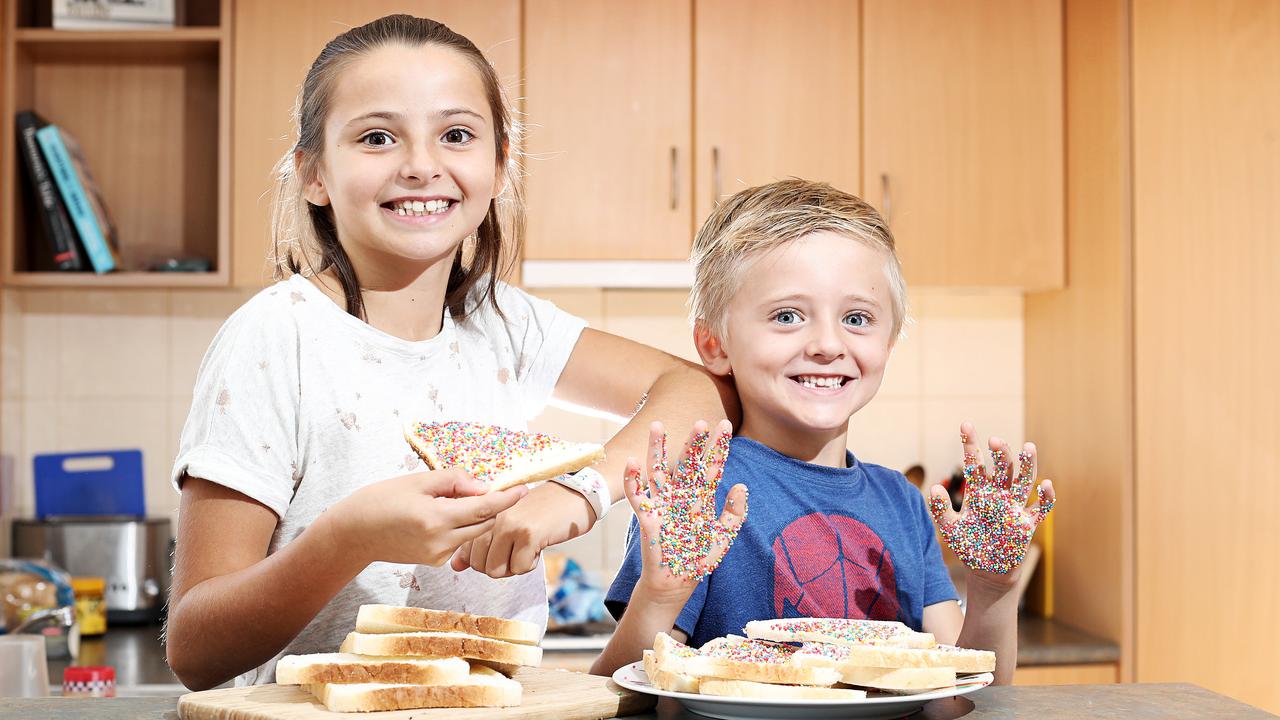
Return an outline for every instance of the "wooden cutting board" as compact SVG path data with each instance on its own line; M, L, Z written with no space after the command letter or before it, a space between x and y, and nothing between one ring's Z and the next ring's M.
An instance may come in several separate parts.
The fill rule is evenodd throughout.
M463 708L422 709L366 713L337 713L329 711L302 687L275 684L189 693L178 700L178 712L181 720L309 720L358 719L475 720L490 718L506 720L594 720L643 712L653 707L655 698L625 690L608 678L572 672L539 668L522 668L514 677L523 685L522 704L516 707L502 708Z

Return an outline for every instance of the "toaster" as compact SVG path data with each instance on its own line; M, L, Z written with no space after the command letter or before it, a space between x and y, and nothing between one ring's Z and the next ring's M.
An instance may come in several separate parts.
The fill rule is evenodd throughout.
M166 518L144 518L124 516L82 516L41 520L17 519L12 520L12 550L16 557L42 559L64 569L73 576L93 576L105 578L104 602L109 623L130 624L152 622L159 619L170 588L170 521Z

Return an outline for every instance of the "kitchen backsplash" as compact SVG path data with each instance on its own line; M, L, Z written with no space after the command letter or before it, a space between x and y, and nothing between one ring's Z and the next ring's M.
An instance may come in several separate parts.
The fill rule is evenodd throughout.
M193 380L206 347L226 317L254 293L247 290L109 290L3 290L0 343L0 510L9 517L32 515L31 462L35 453L137 447L144 451L148 513L176 518L179 496L168 484L168 474L190 403ZM1022 298L1019 294L930 290L912 291L912 321L898 343L878 396L852 420L850 447L861 459L899 469L921 461L931 482L949 473L958 463L958 423L970 418L982 434L998 434L1016 443L1023 438ZM696 362L682 291L573 289L535 292L585 319L593 327L641 341ZM591 534L558 548L607 581L619 563L628 514L624 505L613 510ZM533 427L576 440L604 440L617 426L614 422L550 407ZM8 554L9 536L0 537L0 555Z

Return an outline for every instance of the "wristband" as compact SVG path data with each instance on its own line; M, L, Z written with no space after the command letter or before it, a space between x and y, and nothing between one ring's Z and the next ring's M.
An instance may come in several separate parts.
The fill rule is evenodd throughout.
M561 475L550 479L583 495L587 500L595 513L597 521L601 519L610 507L612 503L609 489L601 473L590 467L586 467L573 474Z

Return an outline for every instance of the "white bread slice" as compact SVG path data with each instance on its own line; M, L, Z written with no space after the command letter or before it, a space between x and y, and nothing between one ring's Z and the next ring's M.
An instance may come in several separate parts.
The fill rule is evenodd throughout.
M539 666L543 652L540 647L514 644L503 641L458 633L419 632L372 634L354 632L348 634L340 651L372 656L409 656L438 658L449 657L459 657L477 662L510 675L520 666Z
M492 425L456 422L436 423L410 422L404 430L407 441L432 470L462 468L493 491L547 479L566 473L574 472L603 459L604 451L602 445L587 443L571 443L540 433L517 431Z
M343 684L323 683L309 685L308 690L320 700L328 710L336 712L363 712L428 708L495 707L515 706L521 703L522 687L518 682L507 678L487 667L473 666L471 674L460 682L447 685L390 684L378 683Z
M967 673L990 672L994 671L996 659L995 652L963 648L941 644L929 649L899 648L880 645L839 645L828 643L804 642L795 657L800 664L839 668L846 665L866 667L901 668L952 667L956 672Z
M937 644L933 634L915 632L902 623L893 621L860 620L836 618L798 618L752 621L747 623L745 630L748 638L790 642L812 641L846 645L880 645L896 647L931 648Z
M700 692L704 694L724 696L786 700L805 699L834 700L862 700L866 698L866 691L857 689L772 684L738 680L727 680L715 678L703 678L700 684Z
M682 659L681 664L686 674L701 678L714 678L795 685L831 686L840 681L840 674L832 668L800 665L794 658L797 647L761 640L754 640L733 636L726 636L709 642L698 651L696 656Z
M650 682L659 689L672 692L698 693L700 682L698 678L688 675L663 669L659 665L655 651L647 649L643 653L643 664L645 672Z
M289 655L281 658L276 665L276 683L284 685L303 685L321 683L349 684L364 683L423 684L429 685L448 684L464 681L470 673L470 664L459 658L440 658L378 657L344 653L321 653L323 654Z
M678 674L687 675L686 662L700 655L699 651L677 641L665 632L660 632L655 637L653 652L656 664L661 669Z
M360 605L356 622L357 631L363 633L385 633L421 631L454 632L502 640L519 644L537 645L541 638L541 631L538 625L530 622L448 611L375 604Z
M896 692L916 692L954 686L956 679L955 669L945 667L915 668L878 668L847 666L840 667L841 681L848 684Z

